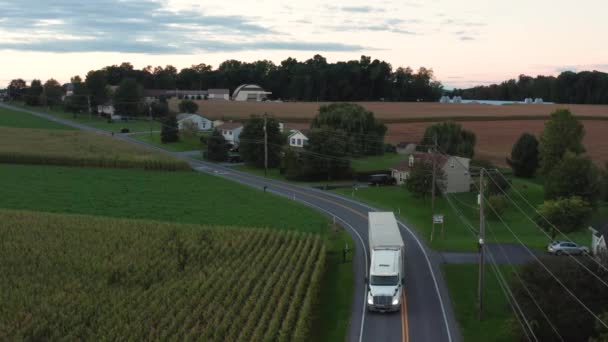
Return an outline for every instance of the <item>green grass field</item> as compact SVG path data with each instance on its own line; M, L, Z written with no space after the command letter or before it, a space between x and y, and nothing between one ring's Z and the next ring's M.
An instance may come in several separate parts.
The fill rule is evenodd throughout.
M32 107L21 104L14 104L17 106L28 109L33 111L37 111L49 114L59 118L70 120L97 128L118 133L124 128L128 129L132 132L141 132L158 131L162 128L158 121L150 121L145 117L137 120L108 122L106 118L94 115L90 115L85 113L76 115L63 111L63 109L58 107L49 109L41 107Z
M380 170L388 170L399 162L407 158L407 156L402 155L395 153L386 153L379 156L371 156L363 158L357 158L352 160L351 165L355 172L364 172Z
M200 139L202 135L196 136L191 137L181 136L179 141L174 143L162 143L161 140L160 133L156 132L151 134L145 133L135 134L131 135L131 137L170 151L179 152L196 150L201 151L201 156L203 150L206 150L206 144L201 143Z
M0 126L4 127L23 128L48 129L61 130L72 130L73 128L41 118L35 116L31 114L20 111L13 110L2 107L0 107Z
M0 280L2 307L0 311L0 338L4 340L215 340L259 340L308 341L315 329L313 325L326 263L326 252L323 239L318 235L272 230L233 229L220 226L199 226L69 215L46 214L31 212L0 210L0 235L2 239L0 251Z
M477 289L478 267L474 265L443 265L442 269L445 277L456 318L459 324L463 340L467 342L509 342L514 341L513 331L514 317L505 295L500 286L494 270L490 265L486 269L484 300L485 306L483 321L479 322L477 314ZM499 269L508 282L513 275L511 266L499 266Z
M100 134L90 132L59 130L12 128L0 127L0 162L9 163L78 166L129 168L139 168L151 170L189 170L190 166L186 162L144 147L131 144Z
M0 175L4 194L0 199L0 207L55 212L61 212L117 217L124 217L186 223L218 225L237 225L286 229L323 233L327 231L327 219L312 209L268 193L213 176L192 172L171 173L116 169L72 168L50 166L0 165Z
M392 187L376 187L362 188L355 191L354 198L365 202L375 207L393 211L400 214L403 219L412 224L434 249L456 251L477 251L477 239L475 235L461 219L456 210L451 207L446 199L439 196L436 201L436 212L444 215L445 229L442 237L438 225L432 243L430 239L432 228L431 198L423 199L416 198L403 187L395 186ZM541 249L545 247L550 240L513 205L507 208L502 216L509 227L527 245L534 248ZM477 195L473 193L449 194L450 199L461 215L469 221L474 228L478 230L479 220L477 201ZM488 242L518 242L508 228L497 219L488 219L487 224L487 232L486 237ZM541 185L523 179L515 179L513 184L534 206L543 202L543 190ZM590 236L587 230L569 234L570 240L587 245L590 243ZM511 196L530 217L535 218L533 210L528 207L511 191ZM335 192L351 198L353 193L352 189L336 189Z

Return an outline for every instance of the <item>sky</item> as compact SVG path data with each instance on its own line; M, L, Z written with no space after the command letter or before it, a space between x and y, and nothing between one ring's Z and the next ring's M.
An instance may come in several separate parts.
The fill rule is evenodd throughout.
M0 88L14 78L68 81L70 77L109 65L130 62L137 68L170 64L180 69L200 62L217 67L223 60L234 59L248 62L265 59L278 63L290 56L303 61L319 53L331 62L358 59L363 55L389 62L393 67L432 68L437 79L448 88L490 84L522 75L555 75L564 70L598 70L608 72L608 25L605 21L608 5L606 0L509 0L346 1L298 0L241 0L219 1L197 0L94 0L0 0Z

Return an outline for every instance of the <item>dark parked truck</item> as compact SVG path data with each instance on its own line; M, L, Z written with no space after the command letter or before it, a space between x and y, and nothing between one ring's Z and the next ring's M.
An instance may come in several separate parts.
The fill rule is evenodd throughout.
M367 307L370 311L387 312L400 310L402 298L404 281L404 244L397 223L395 216L392 212L369 212L368 216L369 220L369 246L371 257L371 262L368 281Z

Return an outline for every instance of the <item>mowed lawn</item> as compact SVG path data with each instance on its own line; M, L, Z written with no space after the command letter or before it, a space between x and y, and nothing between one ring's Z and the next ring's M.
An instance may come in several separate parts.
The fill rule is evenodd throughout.
M165 155L147 148L122 141L97 133L78 131L37 129L11 128L0 127L0 161L6 163L43 164L79 166L137 168L160 170L186 170L191 169L187 163L174 157Z
M66 112L61 108L57 107L57 108L32 107L21 104L17 106L30 110L49 114L58 118L66 119L70 120L93 127L117 133L120 133L123 128L127 129L131 132L139 132L160 131L161 125L158 121L154 120L150 121L147 117L141 117L134 120L127 120L129 121L120 120L108 121L108 119L103 117L86 113L75 114Z
M442 266L456 318L464 341L469 342L509 342L514 341L513 329L516 322L506 297L500 286L495 269L491 265L486 266L484 294L484 314L482 322L478 320L477 312L477 290L478 266L469 264L461 265L452 264ZM506 281L510 283L514 270L512 266L497 266Z
M59 212L158 220L184 223L265 227L323 233L327 231L327 220L314 210L271 194L216 177L195 172L151 172L136 170L85 168L72 168L52 166L0 165L0 172L3 194L0 199L0 207L55 212Z
M432 248L439 250L462 251L477 251L477 232L479 225L479 219L476 193L448 194L452 207L443 195L436 198L436 213L444 215L444 231L441 235L441 226L437 225L432 243L430 240L432 231L432 213L430 196L425 199L415 197L402 186L392 186L390 187L376 187L360 188L354 192L354 198L365 202L380 209L389 210L401 215L403 219L413 225ZM486 239L489 243L498 242L518 243L520 240L529 246L538 249L544 249L550 240L540 229L518 210L515 205L511 204L501 216L506 224L488 215L486 235ZM529 180L515 179L512 185L535 207L543 202L543 190L541 185ZM530 218L535 219L534 209L529 207L512 189L509 194L514 201L523 209ZM589 232L585 230L571 234L567 237L576 242L587 245L591 242ZM352 198L353 189L336 189L335 192ZM470 226L462 222L467 221ZM486 211L490 212L489 206Z
M73 128L65 125L44 119L25 112L10 109L0 106L0 127L27 128L45 129L62 130L73 130Z
M407 159L407 156L394 153L387 153L377 156L368 156L368 157L352 159L351 164L352 167L355 172L365 172L374 171L389 170L398 163L403 160Z

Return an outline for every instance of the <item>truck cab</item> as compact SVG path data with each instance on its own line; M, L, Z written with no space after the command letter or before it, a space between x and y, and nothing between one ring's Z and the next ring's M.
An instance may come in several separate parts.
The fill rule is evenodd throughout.
M404 278L401 272L403 268L401 264L402 260L400 249L376 249L372 254L372 256L368 286L367 306L370 311L377 311L381 312L398 311L401 305L402 293Z

